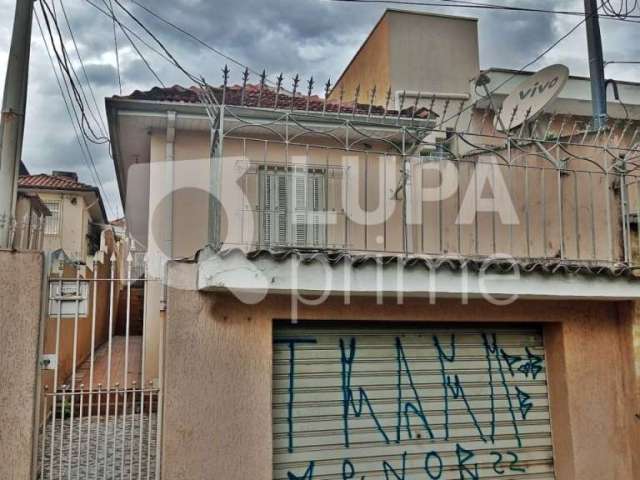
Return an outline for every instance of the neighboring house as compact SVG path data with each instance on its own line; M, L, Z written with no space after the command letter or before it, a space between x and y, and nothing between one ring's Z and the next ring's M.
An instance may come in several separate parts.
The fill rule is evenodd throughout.
M37 193L19 190L17 194L17 198L15 218L12 230L12 238L11 243L16 250L33 250L38 251L43 249L45 224L45 218L51 214ZM29 172L23 162L21 162L19 172L20 176L28 176Z
M43 247L45 251L63 250L72 259L84 262L100 248L100 232L107 223L107 217L103 202L98 188L78 181L77 173L71 172L53 171L51 175L47 174L23 175L19 177L19 192L23 194L37 194L50 213L46 220L44 231Z
M635 117L614 119L606 129L590 131L588 111L546 112L519 131L504 135L493 129L493 107L475 102L473 78L479 75L475 20L388 11L327 99L261 85L157 89L106 99L115 167L129 227L148 251L150 276L169 284L145 286L145 375L163 386L162 473L168 478L207 478L211 471L224 478L296 479L335 478L447 478L634 479L639 477L638 375L634 370L633 335L639 330L633 303L640 297L631 231L631 192L638 184L632 165L638 153ZM372 81L395 98L366 103ZM454 100L470 112L464 121L446 121ZM567 133L565 123L582 121L580 130ZM413 101L404 101L398 90L415 92ZM561 94L558 105L571 105Z

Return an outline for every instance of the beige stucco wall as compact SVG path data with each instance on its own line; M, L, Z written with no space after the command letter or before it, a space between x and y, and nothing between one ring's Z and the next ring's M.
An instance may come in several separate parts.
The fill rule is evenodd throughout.
M368 103L369 94L374 85L378 88L374 103L384 105L387 91L390 87L392 92L390 108L398 107L395 95L400 92L423 92L422 99L433 94L469 95L469 81L479 73L479 60L477 20L468 18L389 10L383 16L347 66L333 89L329 98L333 100L339 100L341 89L344 89L343 102L353 102L356 87L360 85L359 103ZM442 114L444 101L438 100L433 109ZM413 104L414 98L407 97L404 108Z
M36 409L36 378L39 340L40 312L44 260L42 253L19 253L0 250L0 283L2 290L0 297L0 327L2 331L0 338L0 440L0 478L5 479L26 480L31 478L31 473L34 416Z
M392 12L388 15L390 27L390 53L391 65L390 72L391 84L393 92L401 90L440 93L469 94L469 82L479 71L479 59L477 21L473 19L423 14Z
M165 480L188 478L211 478L211 471L224 478L270 479L272 470L271 403L272 321L290 317L290 298L273 296L256 306L242 305L231 296L202 293L181 288L169 289L169 301L165 343L164 379L163 472ZM633 363L630 306L622 303L521 301L505 308L474 300L465 305L454 299L442 299L430 306L427 300L406 300L403 306L392 301L380 307L372 298L353 298L347 309L340 298L332 298L319 307L300 306L299 319L347 321L506 322L543 324L547 356L554 451L558 480L600 480L604 478L630 480L640 477L637 455L640 424L635 417L638 403L634 395L635 380L631 367ZM170 279L195 278L194 264L173 264L170 273Z
M43 192L38 194L43 202L56 202L60 203L60 220L59 233L56 235L45 235L43 247L45 251L51 251L59 249L63 249L70 257L85 260L87 253L87 237L89 218L84 197L80 194L57 192Z
M375 104L384 105L387 92L391 85L391 68L389 28L389 18L386 14L374 28L365 42L361 47L336 83L328 98L338 102L342 93L344 103L354 102L356 88L360 85L359 103L368 103L372 89L376 86Z
M590 147L566 147L578 157L593 158L594 164L581 160L571 160L567 166L571 171L560 174L535 146L523 146L512 153L512 166L499 165L505 161L491 155L465 157L449 165L458 187L445 198L425 200L423 191L432 191L440 182L440 172L413 159L409 201L412 220L406 229L408 252L431 254L439 253L473 255L509 254L518 257L560 257L560 251L569 259L617 259L621 253L620 199L614 175L605 175L596 164L602 163L602 154ZM348 248L352 251L403 253L403 196L393 194L401 180L402 158L388 146L372 143L368 152L346 151L330 140L315 138L306 140L313 146L291 144L287 146L274 140L225 138L221 181L223 206L222 237L226 248L238 247L255 248L260 245L258 206L258 166L264 163L273 166L309 165L329 169L327 210L336 219L327 226L327 245L331 248ZM207 155L209 138L206 132L179 132L175 144L176 160L170 175L151 175L150 193L149 252L162 252L172 258L191 257L208 242L209 210L208 196L209 166ZM497 213L481 212L459 221L462 205L474 209L475 197L491 198L503 186L509 198L497 197ZM152 163L166 159L164 135L154 134L151 141ZM503 179L492 192L485 194L488 177ZM172 178L175 194L166 198L168 178ZM485 165L496 160L498 165L477 170L478 157ZM253 165L243 175L243 156ZM476 192L477 182L486 182L482 191ZM500 207L512 204L513 210ZM383 215L375 217L377 208Z

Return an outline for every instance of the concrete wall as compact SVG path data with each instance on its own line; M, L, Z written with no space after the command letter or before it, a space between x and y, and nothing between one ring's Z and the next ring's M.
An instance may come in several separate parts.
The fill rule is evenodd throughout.
M208 294L190 290L188 284L170 289L165 341L164 377L163 479L208 478L215 472L217 477L270 479L272 474L271 395L272 321L290 317L290 300L285 297L270 297L257 306L243 305L232 296ZM636 453L640 447L635 378L633 374L632 334L633 316L627 303L521 301L505 308L474 300L465 305L454 299L442 300L431 306L426 300L406 300L404 305L376 305L373 298L353 298L348 309L338 297L318 307L300 307L299 319L346 321L506 322L543 324L546 347L557 480L600 480L604 478L630 480L640 478L640 468ZM170 282L195 276L193 264L175 264L170 267Z
M33 429L36 407L36 387L42 288L44 261L42 253L18 253L0 250L0 284L2 288L0 296L0 326L2 333L0 337L0 449L0 479L27 480L31 478Z

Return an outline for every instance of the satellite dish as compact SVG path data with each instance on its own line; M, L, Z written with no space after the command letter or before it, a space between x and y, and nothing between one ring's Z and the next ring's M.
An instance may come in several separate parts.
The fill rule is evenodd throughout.
M544 68L525 80L507 96L503 102L501 113L495 120L495 127L503 132L520 126L526 121L531 119L556 98L567 82L569 75L569 69L561 63Z

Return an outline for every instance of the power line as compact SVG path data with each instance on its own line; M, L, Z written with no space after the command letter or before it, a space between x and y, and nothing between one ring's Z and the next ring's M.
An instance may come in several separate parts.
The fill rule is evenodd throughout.
M50 39L51 46L54 52L67 94L72 105L72 110L76 119L87 154L88 158L97 178L97 182L102 189L105 199L114 211L111 197L104 187L87 141L96 144L111 144L107 135L98 137L94 131L86 114L84 101L87 102L86 95L74 68L70 64L69 54L66 49L63 37L59 26L57 20L55 8L48 4L45 0L41 0L41 9ZM49 15L55 27L61 52L58 52L49 20ZM75 77L79 85L74 81ZM74 105L76 105L79 111L77 111Z
M582 19L568 31L532 60L508 77L496 87L489 91L488 96L490 96L503 86L532 65L536 63L556 47L563 41L571 35L586 22L589 17L587 16ZM474 102L450 117L442 121L443 124L459 116L464 112L467 111L475 106L475 102Z
M109 10L112 17L113 34L114 44L115 57L116 61L117 75L119 90L120 95L122 95L122 82L120 70L119 52L117 39L116 24L116 20L111 0L108 1L108 6L106 0L104 0L105 6L107 6Z
M423 6L445 8L454 8L477 9L496 10L529 13L537 13L576 16L583 16L584 12L577 11L555 10L527 7L522 7L484 3L462 0L441 0L428 2L420 1L416 2L401 0L324 0L329 2L345 3L380 4L410 6ZM636 15L631 15L629 11L626 15L619 15L611 13L601 15L601 18L611 20L624 21L634 23L640 23L640 22L629 19L638 19L640 16Z
M122 24L116 17L115 13L113 9L111 0L107 4L107 0L103 0L105 7L109 9L111 17L113 21L114 29L116 24L116 22L138 56L162 87L166 87L164 83L156 72L152 67L150 63L142 53L129 35L126 30L122 28ZM120 95L122 95L122 86L120 82L120 71L119 62L117 62L118 66L118 76L120 87ZM117 43L116 46L116 61L118 57L117 54Z
M96 134L86 114L82 93L74 79L77 75L74 68L70 65L70 61L68 53L66 49L64 39L54 11L46 1L42 0L40 4L43 17L51 43L52 48L64 78L68 83L73 93L72 97L80 110L81 118L80 127L84 137L93 143L100 144L109 142L109 137ZM58 40L60 51L58 51L51 26L50 20L53 22Z
M136 0L128 0L133 3L158 20L190 38L194 41L216 54L256 75L260 76L261 73L244 64L243 63L218 49L201 39L185 29L168 20L150 9L150 8L142 4Z
M54 60L49 48L37 11L34 12L37 24L51 67L55 77L58 88L73 129L75 137L81 152L85 164L94 183L99 186L110 209L117 214L119 210L114 208L101 180L92 155L85 138L81 142L81 136L75 123L79 123L76 111L70 105L71 97L67 100L60 78L56 69ZM72 115L72 109L74 112Z
M62 0L60 0L60 3L69 34L71 39L85 79L97 113L97 120L100 124L103 135L107 135L108 130L100 113L100 108L99 106L87 72L77 43L65 7ZM81 83L79 78L77 82ZM95 116L93 120L96 120Z

